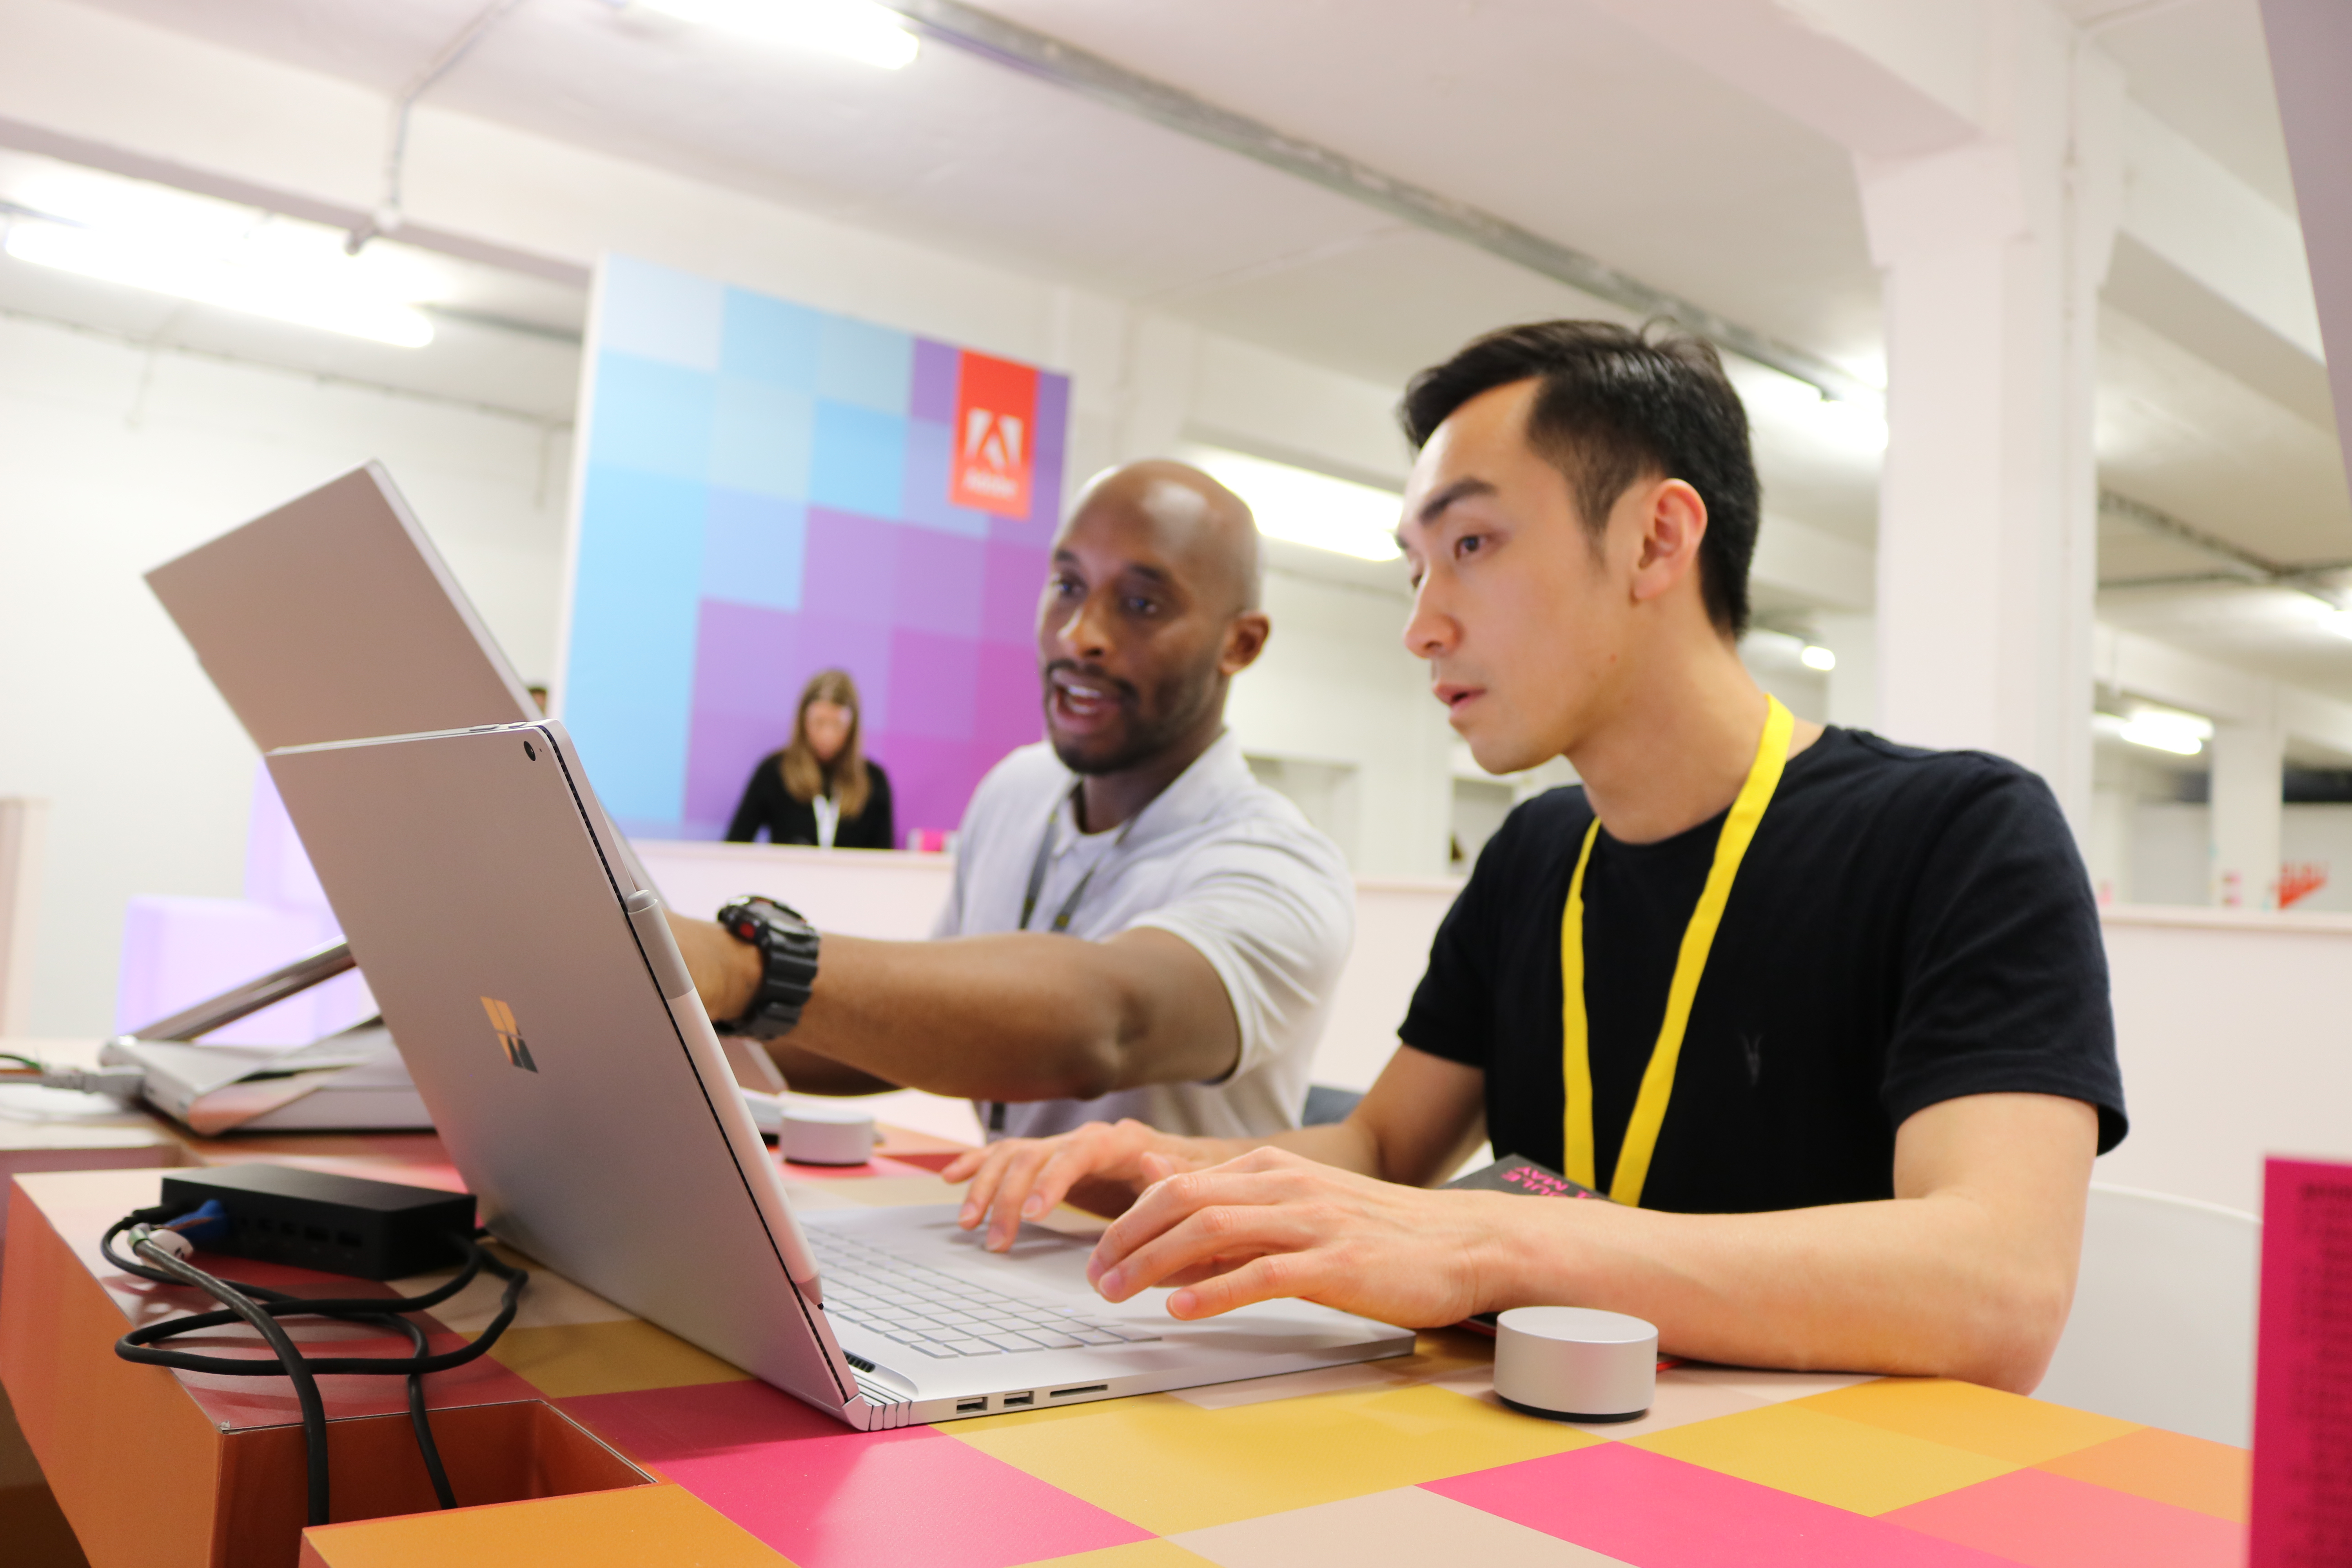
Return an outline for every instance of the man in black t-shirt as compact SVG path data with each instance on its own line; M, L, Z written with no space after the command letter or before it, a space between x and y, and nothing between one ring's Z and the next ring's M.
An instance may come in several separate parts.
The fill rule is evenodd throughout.
M1599 323L1555 322L1492 333L1413 382L1402 412L1420 451L1400 529L1417 591L1406 637L1482 767L1508 773L1565 753L1584 783L1523 805L1495 837L1440 931L1389 1067L1347 1122L1254 1141L1171 1138L1130 1122L994 1145L979 1167L963 1218L1040 1214L1078 1184L1139 1194L1101 1241L1089 1273L1111 1300L1170 1283L1170 1311L1188 1320L1287 1294L1414 1326L1522 1304L1586 1304L1649 1319L1668 1352L1742 1364L1945 1374L2024 1391L2038 1383L2070 1306L2091 1162L2125 1132L2099 926L2078 853L2047 786L2016 764L1981 753L1934 753L1797 721L1757 687L1737 658L1759 505L1744 413L1710 348ZM1509 1194L1428 1190L1480 1142L1556 1165L1618 1204L1533 1202Z

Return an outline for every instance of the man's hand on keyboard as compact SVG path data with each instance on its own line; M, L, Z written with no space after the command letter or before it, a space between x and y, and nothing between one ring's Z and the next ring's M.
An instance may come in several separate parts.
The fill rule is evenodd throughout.
M995 1251L1008 1250L1023 1220L1039 1218L1064 1200L1092 1213L1114 1217L1124 1212L1144 1188L1171 1172L1200 1169L1230 1156L1216 1140L1176 1137L1130 1119L1112 1123L1088 1123L1068 1132L1043 1139L1004 1139L960 1156L940 1173L948 1181L972 1183L958 1221L968 1231L988 1223L983 1245Z

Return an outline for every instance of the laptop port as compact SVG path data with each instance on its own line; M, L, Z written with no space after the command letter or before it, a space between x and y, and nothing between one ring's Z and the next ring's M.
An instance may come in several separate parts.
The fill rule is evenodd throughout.
M1062 1398L1107 1392L1107 1383L1053 1390L1048 1396L1054 1398Z
M987 1407L987 1401L984 1396L978 1399L959 1402L955 1407L958 1414L971 1414L984 1413Z
M1034 1393L1033 1391L1005 1395L1002 1401L1004 1408L1013 1408L1028 1406L1034 1404Z

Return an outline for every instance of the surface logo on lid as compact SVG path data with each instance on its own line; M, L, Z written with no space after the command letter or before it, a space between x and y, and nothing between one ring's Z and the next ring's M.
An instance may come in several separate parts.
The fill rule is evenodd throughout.
M966 351L961 354L954 434L955 452L950 476L949 500L953 504L1009 517L1026 517L1031 505L1038 374L1035 369Z
M497 999L483 995L480 999L507 1058L511 1065L534 1073L537 1069L530 1050L520 1034L510 1006Z

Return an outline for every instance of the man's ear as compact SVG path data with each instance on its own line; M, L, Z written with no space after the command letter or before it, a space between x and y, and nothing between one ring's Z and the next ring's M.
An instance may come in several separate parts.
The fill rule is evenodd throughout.
M1641 531L1631 590L1636 603L1661 598L1686 579L1696 588L1699 548L1708 526L1705 502L1693 487L1684 480L1668 479L1636 485L1622 498L1619 506L1636 510Z
M1271 635L1271 619L1262 611L1251 610L1236 615L1228 625L1219 663L1222 673L1231 677L1248 668L1260 657Z

